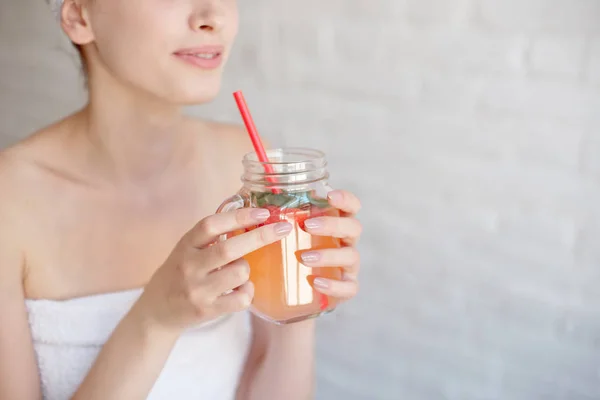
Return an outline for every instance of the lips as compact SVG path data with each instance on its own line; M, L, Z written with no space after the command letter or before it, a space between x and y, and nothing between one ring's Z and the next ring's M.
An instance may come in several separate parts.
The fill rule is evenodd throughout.
M189 65L204 69L217 69L222 63L224 48L221 46L202 46L204 47L191 48L179 50L174 53L175 56Z

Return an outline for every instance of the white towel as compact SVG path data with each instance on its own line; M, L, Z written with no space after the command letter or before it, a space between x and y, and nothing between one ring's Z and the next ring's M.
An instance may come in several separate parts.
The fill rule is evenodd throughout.
M105 342L142 292L140 289L79 298L65 301L33 300L26 301L31 329L40 372L44 400L62 400L69 399L83 380ZM233 400L239 379L244 366L251 336L248 312L234 314L188 330L179 338L149 396L148 400L185 400L190 399Z

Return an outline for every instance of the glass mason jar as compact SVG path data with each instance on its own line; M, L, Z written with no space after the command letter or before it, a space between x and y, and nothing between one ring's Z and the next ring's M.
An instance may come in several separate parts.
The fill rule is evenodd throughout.
M320 316L335 309L337 300L315 290L312 283L315 277L341 279L342 269L338 267L323 267L311 268L302 264L300 254L310 250L340 247L340 240L332 237L311 235L304 230L304 220L321 216L339 216L339 210L329 206L326 194L333 189L328 184L325 154L317 150L300 148L267 149L270 169L258 160L256 153L249 153L243 159L244 173L242 177L243 187L234 195L223 203L216 212L225 212L241 208L253 207L269 209L271 216L265 223L241 232L234 232L221 238L235 236L263 225L286 221L293 225L293 231L279 242L271 244L249 254L245 258L250 266L250 279L255 287L255 295L249 310L254 314L275 324L286 324Z

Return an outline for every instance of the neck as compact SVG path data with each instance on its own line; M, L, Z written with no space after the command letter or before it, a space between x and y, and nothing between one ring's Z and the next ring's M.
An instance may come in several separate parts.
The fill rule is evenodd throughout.
M154 178L158 178L181 165L188 157L193 138L185 133L183 127L184 117L179 108L114 80L107 74L100 79L94 79L89 81L89 104L80 112L81 129L77 131L83 132L87 150L86 155L87 161L108 179L124 182L147 182Z

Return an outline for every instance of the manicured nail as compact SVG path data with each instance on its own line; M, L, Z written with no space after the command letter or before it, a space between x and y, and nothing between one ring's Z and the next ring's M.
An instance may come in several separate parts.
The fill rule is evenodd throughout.
M327 280L322 278L315 278L313 282L313 285L319 288L325 289L329 288L329 284Z
M244 308L244 309L250 306L252 302L252 298L248 295L246 294L242 296L242 308Z
M277 235L283 236L288 234L289 233L290 233L293 228L294 227L290 224L286 222L283 222L275 224L275 228L274 228Z
M251 217L252 219L260 221L268 219L270 215L269 211L265 209L253 209L251 213Z
M305 227L310 230L318 230L322 228L323 227L323 223L321 220L315 219L310 219L305 221Z
M321 254L318 252L310 251L312 252L306 252L301 255L301 259L305 262L308 263L312 263L317 262L321 258Z
M328 196L329 199L335 202L337 202L341 201L343 196L342 195L340 192L336 191L331 191L333 192L329 192L327 196Z

